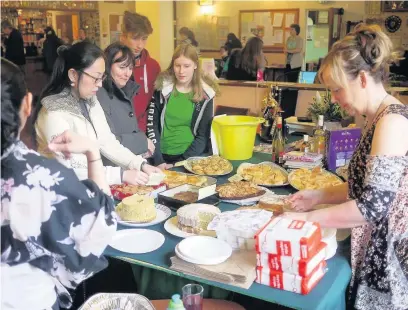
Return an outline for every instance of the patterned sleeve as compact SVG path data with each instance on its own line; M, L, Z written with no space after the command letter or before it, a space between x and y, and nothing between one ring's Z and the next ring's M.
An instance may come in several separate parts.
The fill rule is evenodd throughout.
M33 154L24 154L17 169L14 170L13 177L1 183L9 182L7 187L2 186L2 202L3 206L2 231L2 262L13 265L29 262L57 279L56 284L58 293L65 295L65 288L73 289L80 283L108 265L102 254L109 243L116 230L116 217L112 198L102 192L92 180L79 181L72 169L68 169L53 160L47 160ZM64 305L70 306L70 298L67 294L68 299Z
M381 219L388 214L388 210L396 196L404 170L408 164L408 159L403 156L371 156L367 156L366 169L366 173L361 196L356 200L357 206L364 217L369 222L375 222Z

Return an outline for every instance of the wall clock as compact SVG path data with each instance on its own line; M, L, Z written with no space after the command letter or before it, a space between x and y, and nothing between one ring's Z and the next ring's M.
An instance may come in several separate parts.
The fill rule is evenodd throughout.
M387 17L385 20L385 26L387 30L391 33L393 33L400 29L402 21L401 18L395 15L394 15Z

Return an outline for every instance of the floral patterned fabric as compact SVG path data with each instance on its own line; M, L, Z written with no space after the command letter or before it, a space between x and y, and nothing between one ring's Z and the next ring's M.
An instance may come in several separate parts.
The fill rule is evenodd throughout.
M30 150L21 142L16 142L1 157L1 264L8 270L28 264L31 269L42 271L51 278L55 285L54 289L58 298L54 306L45 305L41 307L31 305L25 309L47 309L59 307L67 308L71 306L72 301L67 289L73 289L81 282L107 266L106 259L101 256L116 230L116 220L112 198L104 194L93 181L87 180L80 182L75 175L74 171L65 167L54 160L47 159ZM11 303L21 304L21 300L12 300ZM30 300L30 296L21 296L18 298ZM27 284L22 277L20 286ZM7 279L3 279L7 283Z
M356 200L357 206L368 224L352 230L352 255L351 259L353 272L350 287L349 303L357 309L370 310L380 309L397 310L408 310L408 171L408 156L370 156L371 147L376 124L380 118L387 114L399 114L408 118L408 107L400 105L390 105L380 113L362 137L358 147L349 165L349 198Z

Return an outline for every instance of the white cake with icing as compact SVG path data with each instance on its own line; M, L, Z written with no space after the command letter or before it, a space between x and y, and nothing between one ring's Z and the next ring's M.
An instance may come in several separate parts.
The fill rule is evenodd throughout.
M207 229L208 224L210 223L215 216L221 213L220 209L214 206L205 204L190 204L180 208L177 212L178 228L186 232L204 235L212 235Z
M119 215L122 220L127 221L131 221L143 223L146 222L150 222L155 219L157 214L153 197L143 196L135 194L122 200L116 209L117 214Z

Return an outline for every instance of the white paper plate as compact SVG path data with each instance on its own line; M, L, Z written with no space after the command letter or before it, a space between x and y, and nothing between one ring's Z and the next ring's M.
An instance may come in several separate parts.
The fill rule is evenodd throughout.
M262 162L258 164L247 163L243 163L239 166L236 173L242 177L242 173L243 169L250 166L263 165L268 165L272 167L273 168L280 169L278 170L282 171L287 178L288 180L288 173L286 170L279 166L271 162ZM284 186L289 185L289 182L288 181L283 184L272 185L260 184L256 184L258 185L266 187L280 187Z
M144 223L142 223L127 221L118 220L118 223L124 226L133 227L146 227L155 225L164 221L169 218L171 214L171 210L167 207L163 205L159 204L156 204L155 206L157 213L156 217L153 221Z
M156 231L144 229L125 229L117 231L110 244L111 247L123 252L131 253L135 254L139 254L151 252L161 247L165 241L165 237L160 233Z
M195 263L205 265L214 265L219 264L225 261L230 257L232 253L232 249L230 245L224 241L219 239L206 236L194 236L185 239L178 244L176 250L178 254L181 259L188 260Z
M214 263L203 263L203 262L199 260L195 260L189 257L182 255L179 250L178 245L177 245L175 249L176 256L181 259L185 261L193 264L202 265L215 265L219 264L218 262ZM222 263L223 261L219 262Z
M323 242L327 244L326 251L326 255L325 260L329 259L335 255L338 246L336 236L337 231L336 229L328 228L324 228L326 229L322 229L322 242Z
M203 159L208 157L191 157L187 159L184 164L185 169L194 174L199 175L207 175L205 174L199 174L193 171L192 167L192 163L193 161ZM229 161L230 165L230 169L226 173L214 175L215 176L222 176L227 175L233 171L233 166Z

